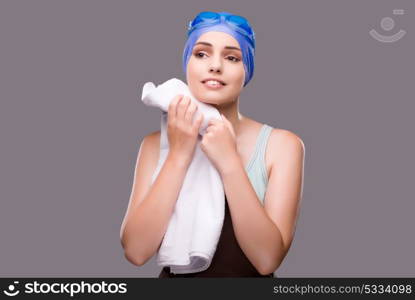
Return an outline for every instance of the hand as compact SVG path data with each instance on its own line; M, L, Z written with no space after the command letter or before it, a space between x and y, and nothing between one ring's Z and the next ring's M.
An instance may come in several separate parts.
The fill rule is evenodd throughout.
M168 114L167 129L169 145L169 155L186 163L189 164L193 158L193 156L196 145L199 132L199 128L203 120L203 116L200 112L193 122L193 116L198 107L188 96L178 95L171 101L168 110Z
M235 134L232 124L227 120L225 116L221 114L223 120L212 119L209 121L208 126L200 144L201 148L216 168L220 172L231 164L235 162L235 159L239 159L239 156L237 150Z

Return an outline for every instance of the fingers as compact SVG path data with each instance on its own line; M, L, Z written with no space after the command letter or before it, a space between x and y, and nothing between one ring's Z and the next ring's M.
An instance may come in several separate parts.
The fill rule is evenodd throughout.
M188 97L190 96L178 95L174 97L174 98L169 105L168 111L168 115L169 120L177 122L178 121L182 121L187 124L191 127L199 128L203 120L203 114L199 113L193 123L193 118L195 113L197 112L198 108L197 104Z
M220 122L220 120L213 118L211 118L208 123L208 125L210 125L219 124Z
M177 117L176 113L178 104L180 103L183 98L183 95L179 95L181 94L177 95L176 95L170 103L168 109L168 119L172 121L176 119Z
M235 135L233 127L233 126L229 120L222 114L221 115L222 119L216 119L214 118L210 119L207 125L206 133L211 132L212 132L217 129L224 127L224 128L228 128L228 129L234 137Z
M184 117L185 121L186 122L191 124L193 119L193 116L195 112L198 108L198 107L193 101L189 101L191 102L188 107Z
M178 102L176 116L178 120L184 120L186 112L191 101L189 97L188 96L184 96L182 100L181 100L179 104Z
M203 119L204 117L202 113L199 113L195 120L194 125L197 131L198 131L203 121Z

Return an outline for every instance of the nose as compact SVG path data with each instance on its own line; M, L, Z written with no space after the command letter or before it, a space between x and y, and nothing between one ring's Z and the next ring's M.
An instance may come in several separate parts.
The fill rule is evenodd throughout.
M220 57L213 57L211 61L210 68L209 66L210 72L220 73L222 69L222 67Z
M220 73L221 71L220 67L211 67L210 70L210 72Z

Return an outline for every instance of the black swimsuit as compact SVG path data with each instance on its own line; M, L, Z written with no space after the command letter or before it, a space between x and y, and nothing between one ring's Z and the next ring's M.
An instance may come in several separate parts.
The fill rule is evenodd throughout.
M159 278L190 277L266 277L277 278L272 273L265 275L260 274L251 263L243 252L238 243L235 236L226 196L225 194L225 210L224 221L219 241L210 266L204 271L186 274L176 274L170 273L170 267L164 267L159 275Z

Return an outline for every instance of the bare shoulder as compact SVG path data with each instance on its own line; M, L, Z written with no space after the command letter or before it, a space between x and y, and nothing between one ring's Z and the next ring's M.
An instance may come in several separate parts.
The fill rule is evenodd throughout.
M303 141L300 136L293 132L285 129L277 128L273 128L270 135L269 142L268 146L270 151L268 152L272 153L272 158L273 162L277 162L281 159L285 159L289 156L297 156L300 158L304 156L305 150L305 146Z
M160 131L156 131L147 135L142 139L138 155L137 164L137 172L138 170L138 165L143 166L145 170L150 171L154 170L156 166L159 157L160 137Z
M277 128L273 128L271 132L270 138L272 142L277 144L282 147L290 147L294 146L299 147L303 147L304 149L304 144L300 136L293 132L285 129Z
M160 130L158 130L150 133L143 138L143 144L145 143L147 144L146 147L149 147L153 149L154 150L159 148L160 138Z
M270 151L266 151L273 153L281 152L281 150L291 151L295 148L298 150L304 150L305 148L304 144L301 138L295 133L291 131L285 129L279 128L272 128L267 147ZM248 124L247 128L251 128L251 132L258 132L265 124L256 121L250 118L245 117L246 123ZM255 137L257 133L251 135Z

